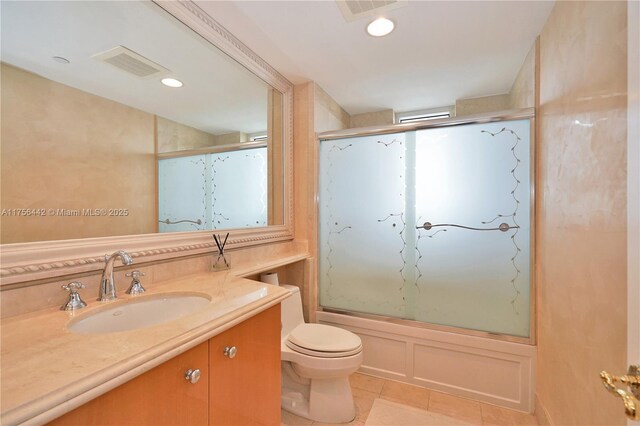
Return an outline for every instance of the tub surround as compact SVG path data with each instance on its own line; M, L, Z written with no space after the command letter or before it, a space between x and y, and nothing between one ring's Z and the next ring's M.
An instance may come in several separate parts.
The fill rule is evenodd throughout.
M425 388L529 413L534 410L534 398L536 366L536 347L526 344L507 342L485 337L473 336L431 328L423 328L359 317L320 311L316 313L317 322L346 329L358 335L362 340L364 360L359 371L366 374L421 386Z
M202 272L160 282L146 283L147 295L176 292L194 292L206 295L212 301L207 307L179 319L167 323L141 329L105 334L74 334L65 329L71 319L96 311L109 304L97 302L92 291L83 290L82 295L89 306L76 312L64 312L55 307L12 317L2 321L2 409L1 424L15 424L29 421L40 423L53 419L112 389L278 303L289 294L285 289L241 278L305 259L307 254L295 254L287 257L278 257L263 262L247 262L237 268L221 272ZM137 297L124 294L122 277L118 287L119 301ZM256 300L248 302L241 300L251 294L258 295Z

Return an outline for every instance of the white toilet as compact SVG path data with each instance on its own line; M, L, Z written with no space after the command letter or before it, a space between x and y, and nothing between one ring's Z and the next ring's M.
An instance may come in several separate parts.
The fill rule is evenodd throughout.
M304 323L300 290L296 286L282 285L293 293L281 303L282 331L281 336L282 384L282 408L294 414L316 421L328 423L344 423L354 419L356 412L348 377L360 367L363 358L361 339L353 333L339 328L320 324L308 324Z

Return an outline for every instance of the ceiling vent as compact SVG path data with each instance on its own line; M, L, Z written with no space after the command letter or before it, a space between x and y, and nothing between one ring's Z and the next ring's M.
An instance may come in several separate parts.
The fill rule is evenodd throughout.
M406 6L408 0L336 0L336 2L347 22L351 22L365 17L369 17L379 15L384 12Z
M169 70L138 54L122 46L118 46L109 50L92 56L93 58L109 64L137 77L143 78L158 77L169 73Z

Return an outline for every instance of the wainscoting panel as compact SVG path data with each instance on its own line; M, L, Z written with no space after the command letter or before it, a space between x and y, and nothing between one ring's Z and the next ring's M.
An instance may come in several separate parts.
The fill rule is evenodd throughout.
M526 412L533 412L534 404L536 346L529 345L430 329L334 313L317 311L318 322L347 329L359 335L363 341L364 361L360 371L364 373L413 384L459 396Z

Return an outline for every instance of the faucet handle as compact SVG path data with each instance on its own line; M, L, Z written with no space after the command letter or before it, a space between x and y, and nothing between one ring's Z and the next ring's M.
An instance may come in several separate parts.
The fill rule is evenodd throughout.
M68 291L73 294L73 293L77 293L77 289L85 288L85 285L80 282L70 282L70 283L66 285L62 285L61 288Z
M137 270L135 270L130 273L126 273L125 276L127 277L131 277L134 279L138 279L138 278L146 275L145 273Z
M131 285L125 293L135 295L140 294L146 291L140 282L139 277L145 276L145 273L137 270L135 270L130 273L125 274L126 277L132 277Z
M82 300L78 292L78 289L85 288L85 285L80 282L72 282L66 285L62 285L61 288L70 292L68 301L61 306L60 310L71 311L85 307L86 303Z

